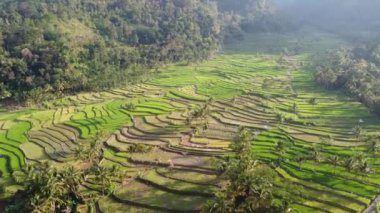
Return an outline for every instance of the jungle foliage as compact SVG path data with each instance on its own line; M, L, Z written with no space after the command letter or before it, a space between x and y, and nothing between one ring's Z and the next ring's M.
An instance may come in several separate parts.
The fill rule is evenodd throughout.
M373 44L371 45L363 45L352 48L343 48L339 50L335 50L316 58L313 65L316 70L315 77L315 81L327 88L332 89L342 89L351 95L357 97L360 101L368 106L372 110L380 114L380 49L379 45Z
M209 58L219 47L225 37L236 29L239 33L248 19L252 20L257 17L262 17L267 10L266 1L260 0L251 0L238 5L249 7L258 15L254 17L248 17L247 13L240 10L228 11L222 6L229 1L220 2L208 0L161 0L157 1L141 0L114 0L106 1L74 0L67 1L37 0L9 0L0 4L0 99L9 99L19 101L32 100L36 103L44 100L62 96L68 93L75 93L80 91L99 90L119 86L123 86L143 80L154 68L168 63L179 62L191 63Z

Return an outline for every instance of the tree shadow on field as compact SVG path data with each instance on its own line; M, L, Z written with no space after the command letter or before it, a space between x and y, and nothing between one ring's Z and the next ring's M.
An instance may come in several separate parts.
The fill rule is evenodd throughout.
M222 53L227 55L232 54L246 54L251 55L255 54L274 55L298 55L308 53L313 53L323 51L327 49L339 47L346 44L346 42L331 33L322 32L318 29L302 29L295 31L280 33L271 32L245 34L241 40L235 40L228 43L223 46Z

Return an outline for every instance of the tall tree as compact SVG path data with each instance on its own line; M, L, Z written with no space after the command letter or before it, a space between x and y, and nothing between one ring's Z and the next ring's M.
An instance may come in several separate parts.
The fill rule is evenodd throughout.
M221 191L215 194L216 198L212 201L208 202L204 209L207 212L284 212L288 211L289 205L293 200L291 193L297 193L296 186L291 190L283 180L280 181L279 178L272 168L256 160L253 154L251 145L253 138L248 129L241 129L234 141L232 146L236 154L225 159L218 168L222 168L223 176L227 182L223 187Z

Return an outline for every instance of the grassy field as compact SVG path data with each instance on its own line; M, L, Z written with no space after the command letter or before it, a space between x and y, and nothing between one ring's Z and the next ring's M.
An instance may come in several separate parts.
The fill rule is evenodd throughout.
M333 36L325 34L309 35L307 31L281 36L266 34L248 35L246 40L225 47L225 51L206 62L189 66L173 65L162 69L158 77L142 84L103 92L81 94L46 103L46 109L24 109L16 111L0 111L0 170L2 179L6 180L15 171L29 163L48 161L58 166L72 163L74 150L81 144L87 144L101 131L106 135L102 165L108 166L117 165L134 177L132 181L122 185L112 196L99 201L99 208L105 212L153 212L162 211L187 212L200 209L203 203L212 197L212 193L218 189L220 183L212 165L215 158L230 152L229 143L242 125L259 134L252 143L252 148L260 160L275 166L279 176L305 188L305 196L293 207L300 212L358 212L363 210L380 191L380 159L378 153L370 152L368 143L356 135L353 129L358 125L368 134L376 134L380 128L380 119L368 111L363 105L337 92L323 90L313 83L312 73L301 66L312 52L345 44ZM371 169L370 173L347 169L344 164L345 160L359 155L366 159ZM205 118L190 125L186 120L190 110L202 107L208 101L211 111ZM128 153L128 147L139 143L155 147L147 154ZM317 148L321 161L308 159L300 161L300 156L313 156ZM297 55L281 57L281 51L297 51ZM207 128L194 131L194 127L201 127L207 122ZM330 159L337 155L340 161L333 163ZM277 144L281 142L283 146L280 151ZM12 186L6 191L12 194ZM310 103L313 98L318 103Z

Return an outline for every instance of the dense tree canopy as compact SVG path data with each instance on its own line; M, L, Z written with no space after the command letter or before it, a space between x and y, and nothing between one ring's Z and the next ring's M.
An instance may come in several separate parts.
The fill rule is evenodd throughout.
M222 21L222 26L225 26L227 29L222 32L227 36L227 40L231 34L235 38L239 38L239 29L240 33L245 32L276 32L289 30L293 29L290 19L282 17L285 15L278 11L271 0L240 0L238 4L235 0L218 0L218 8L221 13ZM231 27L235 27L232 31Z
M288 205L297 200L294 195L300 195L302 189L296 186L289 184L286 180L280 179L272 168L256 159L252 149L253 134L247 129L241 129L230 146L236 154L225 157L225 159L219 162L218 169L222 172L222 176L226 179L226 184L223 186L221 191L215 194L215 199L207 203L204 208L205 212L221 213L240 212L265 212L269 213L274 212L287 212L291 211Z
M20 101L31 100L38 102L66 94L86 90L96 90L125 85L145 78L150 69L166 63L179 62L193 62L209 58L219 47L223 41L242 37L244 31L265 31L278 28L273 8L268 0L245 0L238 4L230 0L217 1L213 0L116 0L102 1L80 0L7 0L0 5L0 99L11 99Z
M143 75L142 67L150 67L169 62L184 61L190 62L207 58L218 48L220 30L216 5L207 1L195 0L161 0L157 1L141 0L116 0L106 1L72 0L68 1L34 0L29 1L19 0L13 0L2 3L0 7L0 99L11 98L20 100L31 99L37 101L47 97L49 93L56 95L88 89L99 89L122 85Z
M364 45L355 48L347 49L342 49L338 51L333 51L315 60L315 66L316 70L315 79L319 83L330 89L343 89L350 94L357 97L362 102L375 112L380 113L380 49L379 45Z

